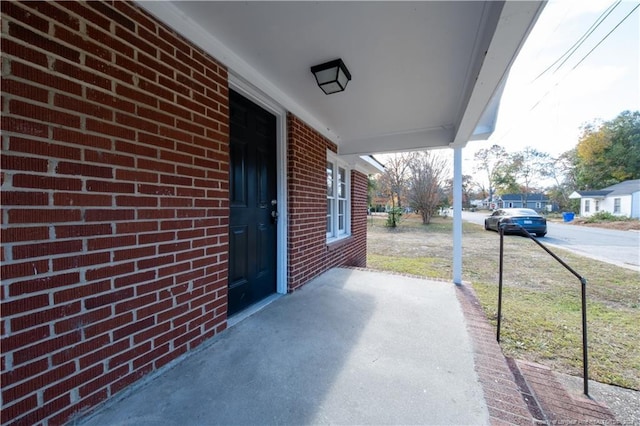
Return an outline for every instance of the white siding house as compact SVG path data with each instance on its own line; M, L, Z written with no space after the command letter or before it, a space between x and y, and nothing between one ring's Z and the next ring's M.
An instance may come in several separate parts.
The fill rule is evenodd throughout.
M497 202L498 208L529 208L538 211L547 210L547 206L550 202L546 195L541 193L534 193L526 194L519 193L521 194L505 194L497 197Z
M640 179L626 181L598 190L576 191L569 196L573 199L580 199L580 216L587 217L600 212L605 211L618 216L623 216L640 219Z

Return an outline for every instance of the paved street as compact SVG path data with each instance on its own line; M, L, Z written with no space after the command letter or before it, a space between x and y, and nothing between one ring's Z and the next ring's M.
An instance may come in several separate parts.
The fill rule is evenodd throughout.
M547 236L539 240L547 245L560 247L587 257L635 270L640 272L640 231L621 231L572 225L563 223L549 222ZM463 220L483 225L487 213L469 212L463 211Z

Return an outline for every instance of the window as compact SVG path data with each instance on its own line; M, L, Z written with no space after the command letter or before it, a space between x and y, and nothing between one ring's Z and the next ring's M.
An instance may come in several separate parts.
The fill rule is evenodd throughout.
M600 205L599 200L595 200L595 212L599 212L600 210Z
M621 198L614 198L614 209L613 213L616 214L620 214L621 212Z
M339 161L334 153L328 153L328 158L326 167L327 177L327 232L327 240L334 240L350 235L350 171L346 165Z
M585 213L589 213L590 211L590 200L585 200L585 202L584 209Z

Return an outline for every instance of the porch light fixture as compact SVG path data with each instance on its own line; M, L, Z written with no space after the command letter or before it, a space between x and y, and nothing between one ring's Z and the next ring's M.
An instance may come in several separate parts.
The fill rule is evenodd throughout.
M318 85L326 95L339 92L344 91L348 83L351 79L351 75L343 61L340 58L335 60L311 67L311 71L314 75Z

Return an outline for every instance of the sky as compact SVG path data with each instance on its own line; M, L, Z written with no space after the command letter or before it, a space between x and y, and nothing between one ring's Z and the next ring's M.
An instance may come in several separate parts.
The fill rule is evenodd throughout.
M512 67L502 97L495 131L487 141L471 141L463 151L463 174L473 174L473 155L478 150L496 144L503 146L509 152L520 151L529 146L556 156L575 147L578 143L582 125L599 120L609 121L625 110L640 110L640 8L636 9L626 20L613 30L639 3L638 1L621 1L574 53L563 63L565 56L606 10L616 4L616 0L551 0L544 9Z

